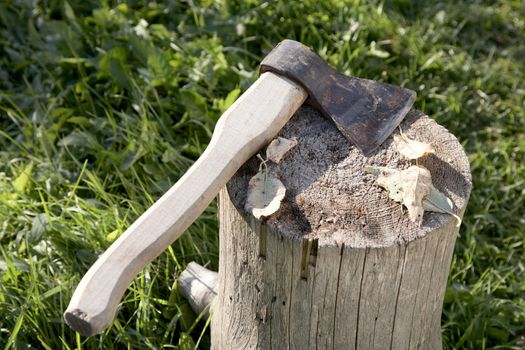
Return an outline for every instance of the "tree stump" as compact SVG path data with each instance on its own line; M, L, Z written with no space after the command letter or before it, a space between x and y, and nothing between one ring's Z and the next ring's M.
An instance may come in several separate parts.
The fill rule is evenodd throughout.
M451 215L425 212L421 226L411 222L404 208L389 198L387 193L376 184L376 177L363 172L363 166L370 165L404 169L412 164L393 150L393 138L389 138L372 157L366 158L341 135L331 122L310 107L302 107L279 134L285 138L298 138L299 144L287 154L280 164L272 164L269 170L277 174L287 191L279 211L261 222L244 210L249 179L257 172L260 161L254 157L243 166L220 194L219 214L220 230L220 253L218 294L212 317L212 348L219 349L437 349L442 348L441 331L441 311L447 279L458 229ZM429 169L435 186L453 201L456 214L462 217L470 194L471 182L468 160L456 138L423 113L412 110L400 126L407 137L432 144L435 154L420 159L420 164Z

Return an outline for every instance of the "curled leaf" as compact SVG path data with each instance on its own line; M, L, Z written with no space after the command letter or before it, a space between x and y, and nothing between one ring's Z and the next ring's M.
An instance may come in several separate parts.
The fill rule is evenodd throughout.
M410 159L417 159L422 157L431 153L435 153L434 149L428 144L418 141L409 139L406 135L402 134L400 135L394 135L394 142L396 150L401 154Z
M279 163L285 154L290 150L297 145L298 142L296 138L288 139L281 137L277 137L279 138L273 140L268 146L266 152L266 159L271 160L276 163Z
M443 213L447 213L453 211L453 205L451 200L441 192L434 187L432 187L430 194L424 199L423 204L424 209L428 211L438 212Z
M453 211L453 204L451 200L445 195L434 187L432 186L431 192L428 196L424 198L423 203L423 207L425 211L431 211L435 212L444 213L451 215L457 220L456 226L459 227L462 221L460 217L456 215Z
M264 216L269 216L278 210L285 195L286 189L280 180L266 171L260 171L254 176L249 181L247 197L245 208L246 211L250 212L258 219Z

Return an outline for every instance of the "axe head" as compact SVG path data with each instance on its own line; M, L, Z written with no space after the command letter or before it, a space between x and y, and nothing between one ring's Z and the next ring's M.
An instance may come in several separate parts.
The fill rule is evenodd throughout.
M285 40L280 43L265 57L260 66L260 74L269 71L282 75L301 85L307 92L309 96L306 102L321 111L323 115L332 119L342 134L363 152L367 156L371 155L396 128L411 108L415 100L416 92L393 85L370 80L346 76L338 72L330 66L308 47L298 42L291 40Z

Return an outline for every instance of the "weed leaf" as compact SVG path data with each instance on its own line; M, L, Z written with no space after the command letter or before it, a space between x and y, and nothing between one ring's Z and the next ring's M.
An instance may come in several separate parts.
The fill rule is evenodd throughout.
M38 216L37 214L33 220L31 229L29 235L29 241L34 244L40 241L45 233L48 231L49 227L49 223L46 214L42 213L38 214Z
M218 101L218 105L221 112L225 112L236 100L239 96L241 92L241 89L237 88L233 89L235 90L230 91L230 92L225 98Z
M25 193L29 183L33 169L33 164L31 161L24 169L20 175L12 182L12 185L15 190L20 193Z

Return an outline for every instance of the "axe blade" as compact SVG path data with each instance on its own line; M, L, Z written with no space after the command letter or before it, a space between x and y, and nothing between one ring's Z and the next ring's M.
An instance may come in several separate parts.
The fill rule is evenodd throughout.
M338 72L330 66L308 47L298 42L290 40L284 40L278 45L265 57L260 66L260 73L271 71L287 77L301 85L308 93L308 103L321 111L323 115L333 120L340 132L367 156L371 155L385 140L401 122L413 105L416 96L415 92L398 86L370 80L346 76Z

